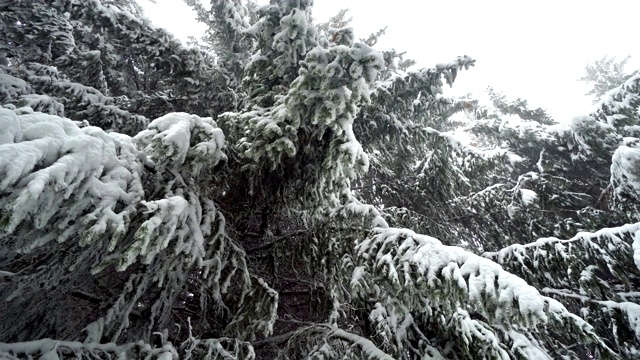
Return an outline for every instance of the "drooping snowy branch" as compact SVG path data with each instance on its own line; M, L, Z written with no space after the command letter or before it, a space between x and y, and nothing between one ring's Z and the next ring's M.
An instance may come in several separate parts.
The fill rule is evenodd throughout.
M483 254L483 256L494 260L538 286L544 292L553 296L587 319L596 318L609 318L606 328L614 334L617 345L628 355L635 354L640 351L637 347L640 331L638 316L640 294L635 291L637 283L640 279L640 269L637 265L638 251L638 235L640 231L640 223L633 223L614 228L605 228L592 233L583 232L570 239L546 238L539 239L535 242L522 245L512 245L497 252ZM561 271L565 276L551 276ZM629 266L634 263L637 267Z
M500 358L513 356L499 345L507 340L501 330L505 324L518 328L526 334L533 334L549 342L553 338L549 331L563 332L567 325L591 341L605 354L611 351L596 335L591 325L569 311L556 300L544 296L522 279L504 270L500 265L456 247L443 246L438 240L403 229L376 229L370 236L356 246L357 257L353 260L353 273L350 284L352 296L362 300L375 298L377 303L371 314L371 319L385 319L388 339L399 352L408 346L404 341L408 325L418 321L423 326L434 326L445 332L464 336L450 340L459 352L465 352L472 343L481 354ZM552 349L538 346L539 351L554 353ZM459 319L452 322L442 322L440 317Z
M83 359L145 359L162 360L185 359L195 356L206 356L213 357L218 356L231 360L255 360L255 354L250 344L227 338L215 339L197 339L190 337L187 341L175 347L167 341L160 347L154 347L150 344L141 341L119 345L114 343L85 343L69 341L61 341L50 339L44 339L26 342L10 343L0 343L0 355L3 359L14 360L37 357L41 359L60 359L72 356Z
M292 359L297 356L303 356L307 359L330 359L339 356L344 359L354 360L359 359L391 360L393 357L379 348L375 343L365 337L338 327L321 324L302 327L295 331L276 339L267 339L261 342L266 343L273 341L286 341L286 346L276 359Z
M612 193L611 200L612 206L626 213L627 218L633 221L640 219L640 148L636 147L620 146L615 152L612 159L611 170L611 179Z
M136 204L144 194L141 183L142 167L138 160L141 155L128 137L117 134L108 134L95 127L80 128L71 120L41 113L34 113L28 108L23 108L18 113L0 108L0 116L6 124L0 154L0 169L3 179L0 185L0 192L9 195L0 199L3 213L2 224L4 237L14 233L29 232L32 228L52 231L51 236L40 239L45 242L56 238L58 242L64 241L74 233L68 227L70 222L86 224L90 233L86 234L83 243L88 244L92 238L108 231L122 235L128 226ZM26 250L38 247L44 243L25 243L16 247ZM20 242L30 241L19 236ZM61 211L62 205L67 210ZM50 229L51 223L56 225Z
M317 47L307 53L298 78L293 82L287 95L282 97L269 110L258 110L241 114L226 114L224 118L225 124L240 120L249 130L238 142L238 152L253 163L245 167L252 170L253 177L271 172L288 172L294 179L307 184L298 198L306 202L316 202L310 207L315 208L319 202L328 201L333 206L340 202L339 195L347 192L347 185L367 168L369 162L353 132L353 122L359 105L369 100L369 85L383 66L381 55L362 44L356 44L350 47L339 45L326 49ZM292 167L289 159L297 160Z
M179 171L184 167L188 168L188 176L197 176L204 167L213 167L221 161L226 161L227 157L222 151L225 143L224 135L211 118L201 118L197 116L184 113L166 115L151 122L146 129L134 137L137 144L152 160L159 171Z
M593 113L593 116L599 120L616 128L625 136L629 136L640 137L640 124L638 123L639 117L638 111L640 107L640 74L636 74L628 79L625 83L609 91L602 99L599 104L599 109Z
M103 315L85 328L91 340L116 339L127 330L130 315L143 300L149 308L148 327L141 332L147 337L156 326L164 326L170 319L172 306L187 284L186 280L195 272L199 273L200 290L212 296L216 305L224 308L223 295L232 287L241 294L249 291L251 285L243 250L226 236L225 219L213 201L205 196L194 180L205 166L209 171L226 157L223 152L224 137L211 119L183 114L169 114L155 121L134 139L117 133L107 133L95 127L80 127L71 120L22 108L15 111L0 108L0 123L4 126L0 138L0 206L2 210L0 240L9 255L14 257L37 258L54 246L65 250L50 253L48 267L21 270L3 293L12 306L18 306L24 297L35 303L43 302L41 296L28 297L33 291L29 282L39 281L52 297L74 284L59 286L76 272L80 278L91 279L113 269L125 273L125 284ZM34 319L29 315L15 321L14 332L18 333ZM34 316L45 307L33 306ZM267 313L278 304L265 304ZM275 321L272 316L264 320L267 324ZM155 182L157 189L147 187ZM158 285L159 291L151 290Z

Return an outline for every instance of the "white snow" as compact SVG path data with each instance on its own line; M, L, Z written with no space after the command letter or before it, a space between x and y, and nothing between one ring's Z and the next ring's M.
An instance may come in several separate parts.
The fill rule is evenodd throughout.
M0 69L0 98L5 98L3 102L17 101L21 95L31 93L32 91L27 83L23 80L10 75L6 73Z
M219 162L228 159L223 152L225 144L225 138L223 132L211 118L201 118L195 115L184 113L169 113L151 122L146 129L134 137L135 142L158 167L176 170L185 164L187 157L191 159L188 164L192 169L193 175L197 175L205 165L215 166Z
M94 127L79 128L73 121L53 115L34 112L27 108L20 108L12 116L10 110L0 109L0 120L6 125L0 150L0 192L11 192L13 196L0 199L0 207L12 215L4 231L12 233L25 221L30 221L35 228L44 228L55 216L62 225L83 217L86 224L91 224L91 230L80 242L87 245L92 237L110 230L123 231L129 218L132 204L144 194L140 178L139 155L128 137L118 134L108 134ZM22 251L28 251L51 239L44 237L31 241ZM75 227L68 227L56 239L61 242L67 240ZM66 206L69 201L74 201L74 206Z
M636 202L640 201L640 148L634 148L626 146L619 146L615 152L612 159L611 172L611 181L614 187L614 195L625 195L631 197Z
M392 357L381 350L370 340L364 337L346 331L342 329L336 328L331 329L331 335L348 341L353 344L358 346L363 352L367 357L367 359L390 360L394 360Z
M632 245L633 251L633 256L634 262L637 268L640 270L640 230L639 230L634 233L634 240Z
M401 287L412 294L405 306L412 307L411 302L421 303L419 299L427 294L414 293L418 283L424 282L428 288L455 287L462 289L464 294L462 300L455 297L439 300L444 302L451 301L453 306L458 300L469 304L478 309L492 308L488 304L497 301L498 305L494 312L486 315L499 321L510 321L513 317L512 311L517 311L525 320L529 326L547 323L549 306L554 304L554 309L566 314L570 313L561 305L553 303L552 299L543 296L533 287L529 285L522 279L506 271L496 263L468 252L459 247L445 246L432 237L417 234L407 229L388 228L375 230L376 235L363 241L357 245L358 256L362 258L365 264L371 259L374 263L365 271L373 271L379 278L375 282L380 285L383 278L392 284L401 281ZM410 269L415 269L410 273L404 273ZM358 277L364 270L360 268ZM403 264L409 263L409 269Z
M525 206L530 206L537 202L538 198L538 195L533 190L521 188L520 191L522 202Z
M0 108L0 145L13 143L21 141L20 137L21 135L20 123L17 116L13 111L6 109ZM0 156L2 156L1 152Z

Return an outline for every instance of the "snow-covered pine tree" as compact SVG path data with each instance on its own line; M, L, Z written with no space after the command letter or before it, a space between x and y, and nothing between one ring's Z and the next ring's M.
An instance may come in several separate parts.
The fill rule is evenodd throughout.
M300 84L313 84L313 73L307 72L310 56L316 57L314 48L301 63L300 75L282 96L254 92L256 105L243 114L227 114L223 116L223 128L244 136L239 139L240 161L254 160L244 167L249 173L248 187L258 202L252 206L267 204L263 211L264 218L281 219L269 222L275 227L258 234L267 242L253 249L270 249L273 263L270 276L282 293L293 293L303 298L324 289L328 302L325 306L330 313L327 325L307 322L305 317L295 318L299 313L283 313L275 327L281 334L256 342L261 348L286 344L284 351L276 352L282 358L316 357L323 358L345 357L410 358L443 352L448 355L469 356L469 343L477 344L486 356L528 356L532 358L548 352L552 354L575 354L572 350L559 349L552 336L544 336L525 325L510 333L496 331L493 315L487 315L488 322L477 322L477 312L453 314L447 305L419 301L419 293L433 291L418 285L426 274L418 271L414 289L408 261L411 256L404 252L395 255L394 241L405 251L412 254L433 245L437 254L447 254L450 250L434 239L432 244L428 239L404 230L384 230L387 226L379 211L362 203L352 195L324 186L327 195L344 193L336 202L320 202L325 210L320 218L308 218L302 230L292 231L290 214L305 218L323 197L315 196L300 198L299 186L313 190L316 181L327 175L314 169L321 145L333 142L330 137L305 149L302 157L298 146L310 142L301 130L313 134L317 133L314 94L325 99L323 106L328 106L323 87L313 91ZM426 123L441 120L440 112L446 110L447 101L439 97L443 78L452 83L458 70L474 62L469 58L462 57L454 62L409 75L404 87L397 86L403 96L388 95L389 105L378 99L395 87L375 82L370 104L363 104L361 112L370 123L363 125L356 120L354 133L363 146L381 144L390 132L376 130L374 126L387 124L369 114L388 112L407 120L408 124L392 123L405 140L429 136L443 141L446 150L438 159L453 160L441 167L448 171L460 169L450 165L457 157L448 155L457 151L470 156L469 162L490 165L492 159L502 158L506 152L483 153L469 149L447 135L425 125L411 126L409 119ZM585 323L553 300L542 298L532 288L520 287L514 293L531 295L543 303L541 309L553 309L554 316L537 318L561 332L569 324L595 344L594 351L605 356L611 353ZM470 253L462 252L460 259L448 258L440 263L440 256L423 260L434 265L437 273L445 266L470 268L475 259ZM253 78L268 78L279 84L285 83L274 76L279 71L268 67L270 56L281 57L280 53L271 47L263 52L271 54L259 59L266 65L264 73L253 73ZM348 28L334 32L337 45L329 45L329 51L348 44L353 38ZM288 291L287 286L306 287L292 284L291 277L304 275L309 283L308 291ZM446 343L448 338L469 326L482 330L467 332L467 337L459 343ZM494 280L510 275L494 272L474 275ZM528 306L522 306L520 315L524 322L537 322L526 313ZM273 2L265 13L285 13ZM296 100L302 90L308 96L302 108ZM400 283L407 287L406 297L398 301ZM353 243L376 243L374 247L364 246L354 252ZM273 33L278 34L290 23L284 19ZM298 180L301 161L306 165L303 181ZM468 294L463 291L457 301L469 304ZM329 86L349 86L346 78L340 83L328 82ZM398 99L406 99L407 104L390 109ZM282 307L292 309L295 305L280 298ZM430 320L441 315L447 320L454 316L455 322ZM372 226L378 226L379 234L369 234ZM378 148L392 152L388 143ZM381 73L382 81L395 76ZM277 145L284 142L292 146L282 149ZM469 274L465 273L455 281L464 281ZM309 121L297 118L297 114L304 114ZM395 275L401 269L407 269L403 276ZM514 345L505 350L501 342ZM411 112L413 105L422 111ZM428 139L418 144L428 146ZM296 52L283 47L290 55ZM262 46L275 46L275 41ZM283 235L277 235L284 229L288 232ZM261 25L277 23L272 20ZM294 162L282 161L292 157ZM490 290L482 286L481 292ZM352 348L349 342L359 345ZM398 176L396 182L405 180ZM543 343L552 348L545 349Z
M543 292L561 301L595 327L600 336L625 359L638 357L638 295L640 268L634 265L638 222L637 187L638 149L639 139L628 136L639 122L636 79L630 78L626 83L610 91L593 114L575 118L568 124L544 125L504 118L504 113L481 111L482 118L470 130L495 144L506 146L522 157L520 173L504 186L488 188L482 197L482 211L493 215L484 218L485 228L499 228L510 240L531 237L529 241L501 248L508 241L491 241L490 236L483 243L485 250L490 250L483 256L496 260L507 269L521 276ZM487 219L500 218L499 212L507 214L500 223L492 225ZM583 357L589 353L583 349Z
M621 138L614 126L581 117L570 130L551 132L543 125L521 134L493 118L477 127L495 138L501 149L483 152L453 138L447 115L469 104L441 96L444 83L452 84L458 72L474 63L469 56L408 74L396 69L397 52L379 52L355 40L352 28L331 29L331 38L316 29L311 20L311 0L272 1L255 12L256 21L245 24L242 1L214 0L209 25L222 32L212 47L222 55L238 41L247 46L227 61L229 71L210 71L208 54L183 48L118 2L92 0L75 4L68 13L72 30L78 20L95 33L134 49L130 63L138 76L153 64L167 64L171 70L158 81L164 91L198 95L178 103L192 113L217 115L216 109L231 110L215 119L178 112L157 117L134 136L105 131L62 113L42 113L9 99L0 110L0 297L0 355L5 357L184 358L382 359L573 358L586 354L600 358L633 357L634 289L638 289L635 269L618 276L622 265L631 263L630 235L606 249L587 246L571 264L585 275L583 291L597 289L589 279L604 279L619 298L591 297L593 307L604 305L616 319L612 326L579 310L579 299L555 284L545 285L527 260L529 246L501 246L529 242L531 235L526 230L494 241L490 233L451 214L491 217L503 208L484 216L468 200L487 193L486 204L499 205L506 198L522 203L528 183L519 180L524 168L538 165L540 151L557 145L558 177L572 172L571 156L601 172L613 155L612 212L635 216L635 150L633 140ZM13 100L22 88L49 97L48 88L32 91L31 83L13 75L29 69L14 54L2 69L12 76L2 78L0 93ZM228 83L243 67L241 101L229 101L200 86ZM51 71L65 67L64 81L80 76L77 63L96 64L98 57L87 54L58 63L47 63ZM113 74L109 67L81 79L94 85ZM5 49L19 55L23 38L13 34ZM117 96L126 105L139 89L123 86ZM234 24L221 25L221 9L234 12ZM596 235L606 241L612 233L633 231L632 225ZM51 20L67 18L57 2ZM430 236L417 234L406 226L443 238L447 245ZM509 192L496 182L523 184ZM581 267L592 255L596 268ZM635 92L629 85L616 101ZM488 251L483 258L471 251L480 247ZM517 163L501 165L522 151ZM5 29L18 24L2 18ZM540 269L553 264L549 255ZM499 224L495 218L477 224ZM561 282L570 280L550 271Z
M619 86L606 93L603 97L602 101L598 104L598 108L592 115L595 119L614 127L619 134L626 137L640 137L640 124L638 110L640 106L640 74L636 74Z
M468 100L448 98L442 95L443 77L451 86L458 71L474 64L475 60L468 57L461 57L448 64L439 64L433 68L405 73L394 68L398 57L395 51L385 52L387 67L385 76L376 85L371 104L363 108L356 123L356 133L368 153L372 165L369 171L356 186L358 193L366 202L384 206L384 212L392 224L427 232L446 243L459 245L460 238L470 239L474 234L462 228L452 229L455 219L468 216L466 207L456 207L453 203L457 197L482 189L492 184L492 174L503 172L503 164L513 159L507 151L481 151L457 139L453 132L456 124L449 116L473 104Z
M255 9L257 5L250 1L246 3L240 0L231 1L223 0L212 0L208 11L200 1L186 0L184 1L193 8L197 14L199 21L209 26L201 41L212 49L223 72L227 79L227 84L230 88L238 90L243 79L244 67L251 53L252 43L251 37L245 35L245 31L249 28L249 21L257 16Z
M633 76L637 74L637 71L628 73L625 69L632 56L628 56L618 62L616 57L610 57L604 56L604 57L586 65L585 70L586 74L578 80L587 83L592 87L585 95L594 97L593 103L595 104L601 101L602 97L611 90L620 86Z

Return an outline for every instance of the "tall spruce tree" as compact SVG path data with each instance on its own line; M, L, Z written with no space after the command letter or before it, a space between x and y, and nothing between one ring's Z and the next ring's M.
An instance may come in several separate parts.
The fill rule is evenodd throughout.
M0 72L0 356L15 359L30 358L379 359L485 359L637 358L640 338L639 251L640 152L637 137L640 78L634 77L612 92L596 112L563 125L554 124L542 110L529 110L524 100L510 102L494 93L494 108L480 110L473 101L443 97L443 87L476 62L466 55L430 68L406 72L399 52L373 50L366 41L356 42L354 31L335 20L318 29L312 22L312 0L275 0L261 7L238 0L213 0L210 9L188 0L210 29L205 39L213 52L185 48L168 34L148 24L137 7L122 1L88 1L28 5L24 2L0 2L4 60ZM468 129L483 145L479 148L454 138L451 113L474 110L475 116Z
M627 73L625 69L632 56L628 56L618 62L615 57L610 57L604 56L604 57L586 65L585 70L586 74L578 80L588 83L592 88L585 95L594 97L593 103L596 104L611 90L616 88L624 83L637 72Z

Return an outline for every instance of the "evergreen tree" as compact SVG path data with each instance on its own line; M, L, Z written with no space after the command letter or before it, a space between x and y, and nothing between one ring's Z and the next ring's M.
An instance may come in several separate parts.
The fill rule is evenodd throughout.
M141 11L130 2L90 0L76 3L62 1L53 3L17 1L2 4L2 38L0 52L4 53L9 65L0 68L5 83L14 85L1 93L0 103L27 106L77 120L87 120L93 125L133 134L143 129L149 118L157 117L171 111L189 111L214 116L233 107L233 98L218 67L214 66L206 53L184 47L169 34L151 25L148 20L138 17Z
M193 8L197 14L198 20L208 26L205 36L198 43L204 42L205 46L211 49L226 76L227 86L238 91L243 78L244 67L251 53L252 43L251 38L244 34L249 27L249 21L257 16L256 4L252 2L244 3L239 0L234 1L216 0L211 0L211 7L208 11L200 1L186 0L184 1Z
M319 29L312 22L312 0L274 0L260 8L240 0L213 0L209 9L189 1L209 28L205 46L188 49L143 19L139 8L124 1L89 1L28 6L23 2L1 3L2 49L7 59L0 68L0 355L7 358L85 358L476 359L638 358L640 337L638 207L640 199L638 121L638 76L611 92L596 112L563 125L554 123L542 110L529 110L525 100L510 101L494 93L494 107L485 109L470 100L445 97L442 90L476 62L466 55L428 69L407 71L399 52L371 49L378 35L358 42L343 16ZM476 117L467 129L483 145L478 148L454 138L451 114L473 110Z
M611 91L612 95L604 99L600 108L589 116L576 117L567 125L551 125L503 120L499 111L487 116L487 110L479 111L483 119L472 127L473 131L521 154L527 173L518 176L513 188L501 190L518 194L500 208L494 201L504 196L494 196L485 211L498 212L506 208L508 215L501 229L525 227L527 233L534 236L530 241L508 246L504 243L483 242L487 251L484 256L497 261L505 268L521 276L543 292L566 304L573 313L578 314L593 325L609 346L625 358L637 358L637 324L638 298L635 291L638 287L639 268L627 265L634 262L635 232L638 225L635 201L631 200L638 184L635 180L638 139L629 137L629 130L639 122L636 83L638 77L632 77L626 83ZM589 351L581 350L582 358L588 358ZM631 100L621 103L620 98ZM617 119L623 120L615 126Z
M633 73L626 73L625 68L631 56L626 57L620 61L616 61L615 57L608 58L606 55L603 58L586 65L585 70L586 74L578 80L591 84L592 89L584 95L595 97L592 103L596 104L611 90L621 85L635 74Z

